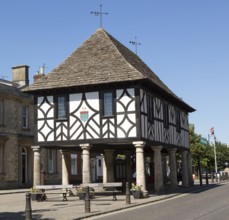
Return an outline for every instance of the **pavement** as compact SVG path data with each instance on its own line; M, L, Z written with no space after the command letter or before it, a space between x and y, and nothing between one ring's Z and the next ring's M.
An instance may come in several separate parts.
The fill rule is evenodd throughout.
M85 212L85 204L84 200L79 200L79 197L76 196L68 197L68 201L62 201L62 195L58 194L52 194L48 195L48 200L40 202L35 201L31 201L32 219L61 220L68 220L89 219L93 217L101 215L135 207L143 205L155 203L161 201L183 195L187 193L197 193L201 191L209 189L221 183L210 184L208 185L204 184L200 186L197 180L194 185L190 187L185 188L180 186L176 189L172 191L168 189L161 194L150 193L149 198L138 199L134 199L131 194L130 204L126 204L126 195L117 195L117 201L113 201L112 195L106 196L97 196L93 199L90 200L90 212L88 213ZM27 189L14 189L12 190L0 190L0 219L9 220L20 220L25 219L25 211L26 203L25 194L31 190Z

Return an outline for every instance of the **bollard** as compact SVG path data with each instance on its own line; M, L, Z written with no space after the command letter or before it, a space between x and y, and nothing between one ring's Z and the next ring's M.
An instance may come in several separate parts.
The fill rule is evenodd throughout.
M208 173L206 172L205 176L206 174L206 185L210 184L209 183L208 178Z
M32 220L32 216L31 201L31 193L26 193L26 201L25 216L25 220Z
M89 188L87 185L86 189L85 200L85 213L90 213L90 199Z
M126 182L126 204L130 204L131 202L130 195L130 191L129 182Z

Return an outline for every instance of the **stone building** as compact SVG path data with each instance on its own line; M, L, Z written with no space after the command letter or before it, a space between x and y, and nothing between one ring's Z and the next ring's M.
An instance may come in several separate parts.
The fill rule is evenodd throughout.
M32 96L21 92L21 89L28 85L29 82L28 77L29 66L23 65L12 68L13 74L13 78L12 82L0 78L0 189L14 188L31 185L32 183L32 178L33 154L31 148L34 142L34 132L33 101Z
M71 167L71 154L82 155L82 182L87 183L97 181L109 182L120 181L131 181L136 178L136 184L141 185L147 197L149 186L153 186L156 191L161 191L166 181L168 166L170 171L169 176L171 187L177 187L177 154L181 155L182 167L182 186L189 186L192 182L191 159L189 151L189 129L188 114L195 110L173 93L141 59L103 29L100 28L61 64L47 75L41 77L24 91L34 96L35 110L35 124L36 128L35 139L36 146L33 146L34 154L34 186L41 183L40 173L41 169L40 164L41 150L45 148L51 151L60 150L62 154L62 184L72 182Z

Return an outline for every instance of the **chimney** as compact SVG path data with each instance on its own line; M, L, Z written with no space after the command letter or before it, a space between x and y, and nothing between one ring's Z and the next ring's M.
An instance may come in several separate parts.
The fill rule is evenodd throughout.
M45 76L44 72L45 66L44 65L40 67L40 71L41 72L37 71L35 76L34 74L33 80L34 78L34 82L35 82L40 79L44 76Z
M29 66L25 65L22 65L18 66L12 67L12 78L13 78L12 80L13 82L18 84L20 86L18 87L28 86L29 84Z

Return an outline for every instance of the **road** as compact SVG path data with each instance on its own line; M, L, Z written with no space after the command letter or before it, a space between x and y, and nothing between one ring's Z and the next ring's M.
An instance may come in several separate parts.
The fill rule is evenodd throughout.
M223 184L225 185L220 185L208 190L196 193L187 194L168 200L135 208L128 210L121 211L114 214L109 214L105 216L94 217L88 219L111 220L118 220L116 219L125 220L188 220L229 220L229 184Z

